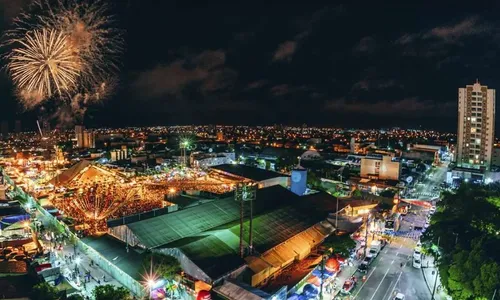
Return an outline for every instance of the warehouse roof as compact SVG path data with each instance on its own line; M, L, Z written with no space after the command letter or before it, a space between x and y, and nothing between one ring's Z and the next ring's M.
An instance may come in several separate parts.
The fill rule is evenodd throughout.
M217 200L163 215L129 224L128 226L142 244L149 248L155 248L175 241L183 238L199 234L205 231L239 220L240 212L240 204L232 197L224 199ZM274 186L257 190L257 199L253 205L254 213L258 214L287 203L297 201L297 196L281 186Z
M239 222L236 224L229 224L224 228L220 227L216 230L205 232L198 235L185 238L163 246L166 248L178 248L195 264L206 274L213 279L219 278L243 265L244 261L239 256L239 237L240 227ZM263 253L274 247L307 230L317 223L326 219L326 217L315 215L311 216L302 209L296 207L292 204L274 210L254 217L253 222L253 245L257 252ZM245 232L245 240L248 241L249 223L247 219L244 224ZM222 258L224 262L221 265Z
M127 252L125 245L118 240L106 234L106 235L98 237L86 237L82 239L84 243L91 247L111 263L115 265L124 272L134 279L141 280L144 272L143 255L131 249Z
M238 219L239 215L239 207L233 198L226 198L186 209L130 224L128 226L136 236L142 244L149 248L157 247L177 240L186 237L191 236Z
M288 177L288 175L283 174L271 171L243 165L225 164L211 167L211 169L228 173L255 181L261 181L279 177Z

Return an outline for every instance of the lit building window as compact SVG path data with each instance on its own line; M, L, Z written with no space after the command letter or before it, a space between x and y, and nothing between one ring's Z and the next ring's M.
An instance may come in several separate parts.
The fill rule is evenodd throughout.
M476 132L476 128L471 128L471 133L475 133Z
M479 144L481 143L481 139L476 139L476 143Z

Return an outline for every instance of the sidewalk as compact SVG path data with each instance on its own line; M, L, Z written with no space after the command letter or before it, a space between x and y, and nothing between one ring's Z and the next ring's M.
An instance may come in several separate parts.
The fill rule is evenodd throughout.
M424 279L429 290L430 294L432 294L435 283L436 287L434 297L437 300L445 300L449 298L446 293L442 290L438 291L437 287L441 286L440 278L437 269L434 264L434 258L430 256L426 256L422 261L422 271ZM435 280L437 275L437 281Z
M113 277L105 272L97 265L94 263L91 267L91 261L88 256L76 249L77 254L75 256L74 247L66 242L66 245L63 244L63 250L55 250L52 252L56 254L55 265L60 267L61 273L80 294L84 297L88 297L89 299L93 299L92 292L96 286L101 285L110 284L116 286L122 286ZM86 279L86 275L90 270L90 280ZM51 242L44 241L49 245Z
M360 260L354 260L352 266L347 266L343 268L339 275L335 280L335 286L332 293L331 294L331 298L329 299L334 299L341 291L343 287L345 281L354 275L357 269L360 262Z

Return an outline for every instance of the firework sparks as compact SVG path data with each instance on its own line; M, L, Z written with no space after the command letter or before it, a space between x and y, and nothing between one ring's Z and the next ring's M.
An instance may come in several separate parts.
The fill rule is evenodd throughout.
M93 1L77 0L35 0L28 10L14 20L14 28L6 32L3 46L9 46L13 50L5 56L8 60L7 68L15 85L21 102L28 108L34 107L49 99L64 101L72 107L77 103L77 113L86 110L81 106L104 100L112 91L114 79L118 66L117 60L122 50L123 37L122 32L113 26L114 20L106 4L100 0ZM25 64L27 58L31 60Z
M76 86L80 71L80 64L77 59L73 54L72 48L68 46L68 42L65 36L60 32L53 30L41 29L43 30L36 30L31 34L27 34L24 40L20 40L21 47L13 49L8 68L19 91L25 98L31 101L24 104L28 106L36 104L42 99L50 97L54 94L62 95L69 92Z

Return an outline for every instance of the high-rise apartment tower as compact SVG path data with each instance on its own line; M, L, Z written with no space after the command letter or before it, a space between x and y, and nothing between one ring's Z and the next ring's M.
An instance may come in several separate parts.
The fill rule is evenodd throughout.
M469 168L473 168L489 170L491 163L495 129L495 90L482 85L477 81L472 85L468 85L464 88L459 88L458 103L458 124L457 139L456 160L457 166Z

